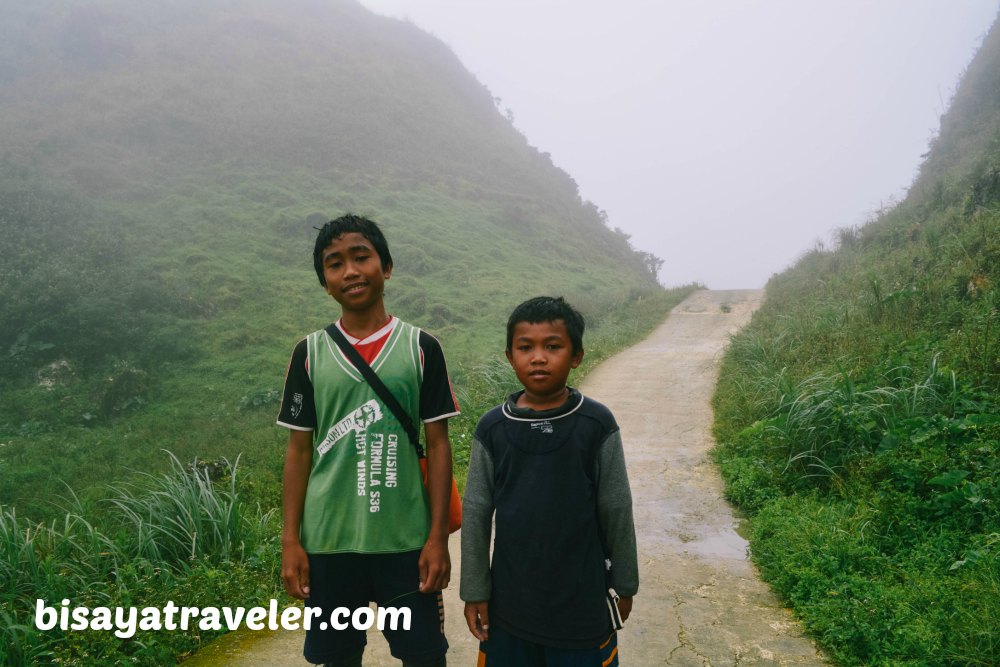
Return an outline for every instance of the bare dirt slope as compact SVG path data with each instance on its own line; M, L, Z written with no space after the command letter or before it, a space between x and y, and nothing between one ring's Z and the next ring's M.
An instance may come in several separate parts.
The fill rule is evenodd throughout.
M746 556L747 543L736 533L739 521L722 497L722 481L710 459L712 414L710 403L721 354L731 334L745 324L763 296L762 291L700 291L681 303L648 339L602 364L582 383L581 390L610 407L622 428L634 501L640 561L641 587L633 613L619 639L621 664L642 667L657 665L712 667L759 665L823 665L823 658L759 577ZM302 633L242 633L229 634L184 664L193 666L301 665ZM456 583L445 592L450 665L474 666L477 646L465 627ZM365 666L399 665L389 657L385 642L377 632L371 632ZM451 553L458 572L459 534L452 535Z

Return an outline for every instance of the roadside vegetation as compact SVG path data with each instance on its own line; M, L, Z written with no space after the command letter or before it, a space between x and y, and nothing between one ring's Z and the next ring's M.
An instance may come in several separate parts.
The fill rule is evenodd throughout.
M717 450L728 498L751 518L750 550L763 575L791 605L808 630L840 665L992 665L1000 663L1000 182L1000 31L995 26L967 71L918 178L905 200L887 208L862 227L839 230L834 249L818 246L768 283L765 304L727 350L715 398Z

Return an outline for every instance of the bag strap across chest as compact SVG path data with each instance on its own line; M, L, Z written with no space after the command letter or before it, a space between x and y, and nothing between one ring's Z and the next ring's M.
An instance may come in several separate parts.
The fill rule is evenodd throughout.
M334 322L324 329L352 364L361 374L382 402L394 415L403 427L417 451L418 458L424 458L424 450L419 441L419 435L416 427L412 419L396 398L360 354L349 342Z

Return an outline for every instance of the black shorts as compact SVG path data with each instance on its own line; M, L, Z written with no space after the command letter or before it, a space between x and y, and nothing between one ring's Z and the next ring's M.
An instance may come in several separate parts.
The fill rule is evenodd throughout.
M367 632L353 627L338 629L329 624L333 611L342 607L353 611L374 602L381 608L409 608L411 621L409 629L384 627L383 632L394 658L417 664L434 662L444 656L448 648L444 633L444 607L441 592L425 594L419 592L419 550L408 552L384 554L337 553L333 554L308 554L310 573L309 579L310 596L304 604L323 610L306 632L304 658L314 664L347 659L362 650L367 642ZM327 624L325 629L320 628L323 621ZM339 620L350 621L342 616Z
M606 640L599 645L586 649L566 649L547 646L517 637L499 628L495 624L489 628L489 641L481 642L478 660L478 667L619 667L617 634L613 630Z

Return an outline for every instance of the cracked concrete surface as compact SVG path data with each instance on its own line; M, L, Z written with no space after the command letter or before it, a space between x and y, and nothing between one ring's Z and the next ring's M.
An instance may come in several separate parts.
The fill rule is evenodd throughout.
M622 429L633 495L640 560L640 587L632 615L619 636L621 665L642 666L712 667L827 664L813 643L802 635L801 628L761 580L746 554L747 543L738 533L739 519L722 498L722 480L710 459L712 414L710 403L721 355L730 335L746 323L764 295L761 291L699 291L675 308L670 317L644 341L600 365L581 386L582 391L611 407ZM302 633L272 633L230 633L184 664L198 666L302 665ZM456 585L445 591L447 633L451 647L448 661L451 666L475 665L477 644L465 627L457 591L458 576L452 576ZM390 658L381 635L371 632L365 667L400 664ZM460 568L457 533L450 540L454 569Z

